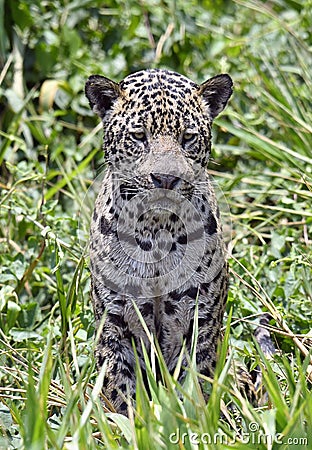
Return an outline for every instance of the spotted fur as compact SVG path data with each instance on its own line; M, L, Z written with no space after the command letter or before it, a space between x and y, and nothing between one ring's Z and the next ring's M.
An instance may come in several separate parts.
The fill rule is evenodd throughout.
M106 313L96 352L98 367L107 364L104 391L106 396L119 412L126 413L126 396L135 394L135 362L133 343L136 347L143 372L144 368L141 341L149 348L150 344L133 304L137 305L151 333L157 338L169 370L174 371L184 341L190 351L195 306L198 302L198 339L196 353L197 368L203 374L212 375L216 361L216 352L227 295L228 275L219 214L213 187L206 169L210 154L212 121L224 108L232 92L232 80L227 74L218 75L199 85L172 71L152 69L133 73L118 84L100 75L91 75L86 84L86 95L94 112L101 117L105 131L104 147L107 166L105 176L95 205L91 227L90 252L92 283L92 298L97 327Z

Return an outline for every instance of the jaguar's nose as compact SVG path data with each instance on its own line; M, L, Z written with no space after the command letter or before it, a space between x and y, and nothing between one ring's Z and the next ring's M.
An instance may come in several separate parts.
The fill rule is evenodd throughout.
M150 175L153 183L156 188L168 189L172 190L173 189L177 186L181 179L180 178L173 175L156 173L151 173Z

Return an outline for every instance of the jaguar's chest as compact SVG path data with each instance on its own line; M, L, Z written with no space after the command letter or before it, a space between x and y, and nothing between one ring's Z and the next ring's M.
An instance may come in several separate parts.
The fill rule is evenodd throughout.
M117 194L116 186L107 179L103 184L96 203L91 229L91 246L90 251L92 270L98 280L113 287L118 286L118 291L149 297L162 295L172 291L189 281L196 284L204 281L203 274L209 265L209 261L218 245L217 220L212 210L212 205L195 196L188 199L174 191L157 189L140 193L129 200Z

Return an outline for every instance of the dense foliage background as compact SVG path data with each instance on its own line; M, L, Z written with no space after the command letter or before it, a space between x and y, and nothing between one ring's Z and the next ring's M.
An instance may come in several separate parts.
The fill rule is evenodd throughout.
M197 447L189 438L178 445L182 448L312 448L311 345L312 302L311 199L312 146L311 105L312 69L311 46L311 0L234 1L156 0L108 0L104 2L93 0L0 0L0 6L0 302L0 448L54 449L133 448L148 449L179 448L169 440L169 434L179 428L187 433L221 433L234 439L228 445L216 443L209 447L201 441ZM218 73L229 72L235 83L235 92L226 111L214 124L214 149L209 168L217 184L229 245L232 276L227 315L231 312L230 343L240 364L253 368L259 363L263 368L269 400L262 408L255 408L232 387L223 350L207 408L196 390L196 376L190 378L192 389L185 389L178 398L173 388L174 382L163 367L164 383L158 387L149 373L154 394L152 405L147 401L142 385L137 400L138 416L127 419L105 412L98 400L99 389L93 357L94 327L90 304L87 247L88 224L95 190L93 183L103 163L101 127L89 107L83 91L86 79L91 74L99 73L118 81L131 72L148 67L166 67L184 74L199 83ZM271 313L270 328L278 351L271 363L261 359L251 337L263 312ZM246 431L273 435L283 433L283 442L261 442L253 445L242 438ZM235 405L234 411L225 407L228 401Z

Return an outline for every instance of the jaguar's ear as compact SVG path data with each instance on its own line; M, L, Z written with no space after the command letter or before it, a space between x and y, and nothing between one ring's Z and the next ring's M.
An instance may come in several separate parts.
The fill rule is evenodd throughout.
M114 102L120 94L120 89L119 84L105 77L98 75L93 75L88 78L85 87L85 94L89 101L90 105L94 112L100 116L103 119L107 112L112 106Z
M209 79L205 82L199 86L199 91L208 107L211 119L214 119L225 107L233 91L233 83L231 77L227 74L221 74Z

